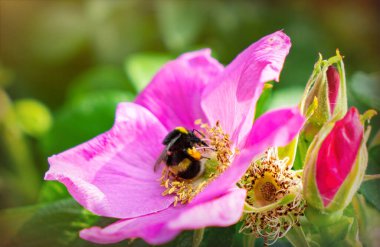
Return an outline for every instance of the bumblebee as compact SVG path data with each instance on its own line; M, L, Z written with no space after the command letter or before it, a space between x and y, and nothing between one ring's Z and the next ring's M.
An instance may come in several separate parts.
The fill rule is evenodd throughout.
M201 160L203 158L200 152L197 151L196 147L208 147L208 145L197 136L193 133L196 131L203 136L201 133L196 130L190 131L183 127L177 127L166 135L162 143L165 147L161 154L157 160L154 166L154 172L158 169L159 165L164 162L170 171L177 176L183 179L192 179L197 177L203 173L203 166Z

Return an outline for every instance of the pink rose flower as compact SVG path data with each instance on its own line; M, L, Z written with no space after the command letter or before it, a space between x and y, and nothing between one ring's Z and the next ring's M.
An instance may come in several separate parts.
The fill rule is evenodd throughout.
M283 32L279 31L263 38L249 47L233 60L228 66L224 67L211 57L209 49L187 53L168 63L160 70L147 87L137 98L134 103L120 103L117 108L115 124L112 129L81 145L49 158L50 168L45 177L48 180L57 180L66 185L67 189L76 200L87 209L98 215L121 219L105 228L94 227L82 230L79 235L86 240L98 243L114 243L129 238L142 238L150 244L160 244L171 240L183 230L201 228L211 226L227 226L236 223L242 215L246 191L236 186L236 182L242 177L254 157L264 151L269 147L285 145L298 133L304 121L297 108L275 110L262 116L254 122L255 105L262 91L265 82L273 80L278 81L280 72L291 45L290 40ZM218 124L229 137L232 153L237 147L240 152L230 157L229 167L212 181L198 194L190 202L174 206L175 196L161 194L166 190L159 181L162 174L153 170L154 164L164 147L162 143L165 136L178 125L191 130L197 128L195 122L198 118L210 126Z

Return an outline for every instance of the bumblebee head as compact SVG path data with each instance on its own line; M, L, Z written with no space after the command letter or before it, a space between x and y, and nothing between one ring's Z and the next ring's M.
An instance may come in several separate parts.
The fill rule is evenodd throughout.
M174 129L177 130L181 133L184 134L189 134L189 131L185 128L181 126L177 127Z
M195 129L194 128L191 132L191 138L193 143L199 144L199 145L208 147L208 144L201 140L202 139L198 137L195 133L195 132L199 134L201 137L205 138L205 135L199 131Z

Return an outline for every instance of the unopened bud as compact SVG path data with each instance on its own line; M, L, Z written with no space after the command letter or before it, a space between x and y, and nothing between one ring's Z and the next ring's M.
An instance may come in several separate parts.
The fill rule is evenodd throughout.
M364 125L356 108L351 108L341 120L326 123L310 145L305 161L303 181L304 191L304 195L307 201L308 205L323 212L328 212L330 213L342 210L351 202L352 198L359 188L364 176L368 161L367 156L366 141L367 135L364 134Z
M337 120L343 117L347 110L346 82L345 81L344 66L342 57L337 50L337 55L327 60L322 60L322 56L314 66L314 70L307 84L302 101L301 100L300 107L305 116L312 111L312 113L309 117L305 125L303 133L306 139L311 142L314 137L326 122L334 118ZM315 101L317 100L318 104L319 105L315 106Z

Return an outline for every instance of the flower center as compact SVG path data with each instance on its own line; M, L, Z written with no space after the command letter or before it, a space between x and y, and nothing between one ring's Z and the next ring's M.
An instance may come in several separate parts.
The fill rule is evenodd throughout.
M202 141L207 143L208 147L194 147L191 151L191 153L198 151L200 155L199 165L201 166L199 175L191 179L184 179L174 173L172 168L165 167L162 172L162 177L160 178L161 186L166 188L162 195L164 196L169 195L174 195L174 207L179 203L184 204L189 202L209 184L213 180L217 177L230 165L230 161L233 154L229 137L229 135L223 132L223 131L218 121L214 127L210 127L206 124L203 124L199 119L195 123L200 126L201 131L204 135Z
M262 195L263 198L267 201L272 202L275 198L275 194L276 190L275 186L271 183L270 182L266 182L265 184L261 186L260 191Z
M272 172L266 171L262 173L261 174L261 175L257 177L252 180L252 187L250 186L253 192L252 197L253 200L250 201L251 204L255 206L264 206L269 204L278 199L279 193L276 193L281 190L281 186L278 183L275 178L276 177L274 173Z
M302 216L306 205L302 195L302 183L300 175L295 171L291 170L291 167L287 164L289 159L279 159L276 149L271 148L260 157L253 162L240 182L240 186L247 190L247 194L246 203L255 209L245 214L243 218L244 223L240 231L260 237L264 237L265 241L273 243L279 238L283 236L293 225L299 225L299 217Z

